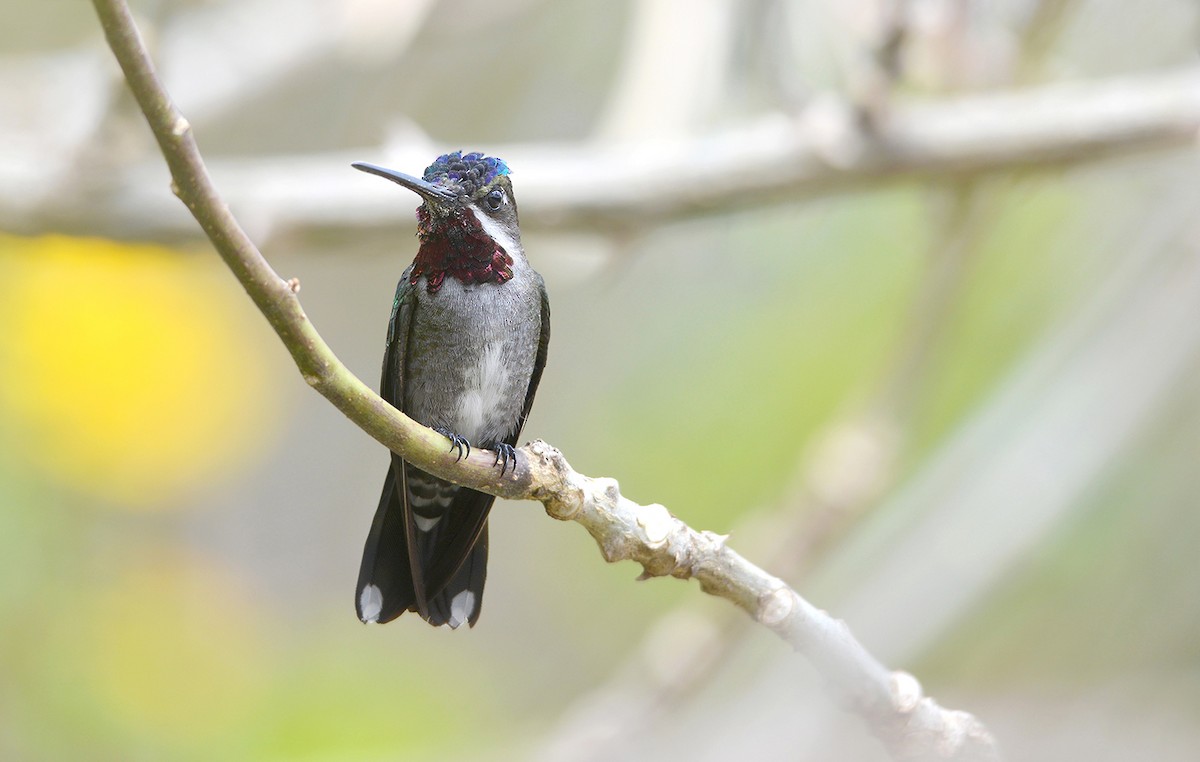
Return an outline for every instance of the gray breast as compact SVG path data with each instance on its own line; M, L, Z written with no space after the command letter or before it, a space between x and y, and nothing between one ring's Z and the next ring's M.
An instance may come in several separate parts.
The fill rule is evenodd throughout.
M514 279L502 284L489 283L466 286L449 276L435 295L427 292L424 281L419 281L406 362L405 405L409 415L425 425L445 427L476 445L487 448L507 437L516 428L533 368L540 331L540 295L536 278L523 260L514 265Z

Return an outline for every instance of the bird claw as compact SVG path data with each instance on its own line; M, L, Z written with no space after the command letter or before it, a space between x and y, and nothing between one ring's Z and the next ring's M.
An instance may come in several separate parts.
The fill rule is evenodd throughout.
M516 453L515 449L512 445L502 442L495 445L495 450L496 456L493 467L499 464L501 467L501 476L503 477L510 464L515 472L516 466Z
M470 443L467 439L456 434L443 427L433 427L433 430L449 439L451 444L449 451L452 452L457 450L457 456L456 461L461 461L464 457L469 458L471 447Z

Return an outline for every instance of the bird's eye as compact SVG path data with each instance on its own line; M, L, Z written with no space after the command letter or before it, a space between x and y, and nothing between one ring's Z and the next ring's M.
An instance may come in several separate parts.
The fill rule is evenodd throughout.
M503 202L504 198L502 191L498 189L494 189L486 196L486 203L489 209L495 211L499 209Z

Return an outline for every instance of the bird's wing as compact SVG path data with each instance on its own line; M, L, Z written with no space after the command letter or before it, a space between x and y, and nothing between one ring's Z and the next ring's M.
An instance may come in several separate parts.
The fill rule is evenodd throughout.
M522 412L516 427L510 436L504 440L514 447L529 414L546 362L550 337L550 309L548 297L543 280L537 275L537 280L541 299L540 322L540 333L535 360L524 402Z
M427 611L424 580L416 540L417 535L408 498L408 487L404 461L394 452L380 501L366 542L357 587L356 603L360 620L388 622L414 606L425 616ZM396 290L389 324L380 385L380 397L402 411L405 383L404 372L415 300L415 286L409 283L410 267L402 275Z

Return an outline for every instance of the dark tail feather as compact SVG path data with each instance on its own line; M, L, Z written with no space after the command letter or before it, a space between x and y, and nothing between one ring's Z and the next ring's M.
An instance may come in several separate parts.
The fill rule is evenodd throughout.
M430 598L428 622L436 626L447 623L454 630L465 623L473 627L480 615L483 591L485 583L488 552L487 530L485 525L476 543L460 568L440 592Z
M364 622L389 622L417 604L408 551L406 519L396 484L394 469L389 468L378 507L366 542L356 589L356 609L359 619Z
M410 610L419 612L433 626L448 624L454 629L465 623L473 626L479 617L485 580L488 547L486 521L494 497L448 484L397 460L387 474L379 505L364 550L356 592L356 607L360 621L385 623ZM450 504L434 516L408 515L414 499L427 512L439 491ZM403 475L398 488L396 474ZM419 563L410 563L413 556Z

